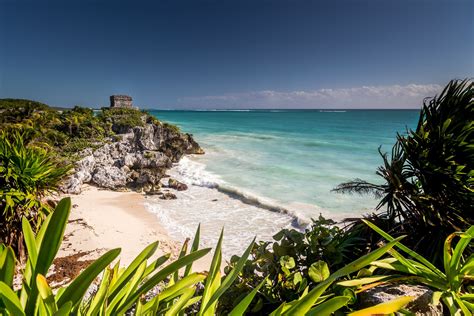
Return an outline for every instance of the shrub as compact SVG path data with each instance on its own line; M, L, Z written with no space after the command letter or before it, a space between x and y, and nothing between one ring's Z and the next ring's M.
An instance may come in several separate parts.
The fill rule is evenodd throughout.
M0 135L0 205L1 212L0 223L0 240L6 244L12 246L16 253L24 255L21 228L21 220L25 218L32 222L34 228L41 221L42 215L49 212L49 206L42 201L47 193L56 190L60 180L67 173L69 166L62 166L55 157L42 148L26 145L22 134L2 131Z
M99 120L106 123L110 123L112 130L116 133L121 133L127 130L136 126L144 126L146 117L146 114L144 114L140 111L136 109L130 108L102 108L101 112L98 116Z
M252 311L265 314L277 307L283 301L289 301L297 299L309 285L310 289L322 281L321 276L329 274L329 270L340 268L352 260L363 254L362 250L357 252L355 245L361 242L360 238L354 237L343 229L337 226L335 222L320 216L317 220L313 220L312 225L302 232L292 229L283 229L274 236L274 242L261 242L255 245L252 250L250 258L246 263L238 280L231 288L226 296L226 300L222 302L220 312L224 313L232 308L234 303L265 279ZM231 269L240 258L235 255L227 268Z

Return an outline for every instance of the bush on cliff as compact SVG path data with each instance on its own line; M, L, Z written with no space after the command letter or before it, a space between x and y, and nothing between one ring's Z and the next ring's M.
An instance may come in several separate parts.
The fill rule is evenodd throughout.
M44 104L34 101L18 99L0 99L0 129L9 132L18 131L22 133L26 143L33 143L39 147L48 148L60 156L70 161L80 158L77 154L86 148L95 148L104 143L106 138L119 133L123 133L136 126L144 126L145 122L163 126L171 132L179 132L178 128L173 125L161 122L147 113L136 109L122 108L103 108L96 116L92 109L76 106L71 109L63 109L59 111Z

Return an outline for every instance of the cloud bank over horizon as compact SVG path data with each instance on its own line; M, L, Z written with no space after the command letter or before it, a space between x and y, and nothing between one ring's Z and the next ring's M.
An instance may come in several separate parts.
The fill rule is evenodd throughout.
M267 90L248 92L231 93L220 95L216 95L185 97L178 99L179 104L184 108L203 108L207 109L214 108L231 109L264 108L293 108L310 109L314 108L333 109L374 109L378 108L382 109L386 108L417 109L421 107L424 98L431 97L441 92L442 86L435 84L408 84L406 85L370 86L365 86L349 88L329 89L322 89L306 91L279 91Z

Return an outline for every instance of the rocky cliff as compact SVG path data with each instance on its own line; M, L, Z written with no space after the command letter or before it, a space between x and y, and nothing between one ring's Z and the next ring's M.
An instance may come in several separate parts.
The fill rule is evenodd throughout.
M82 158L76 162L72 175L66 179L62 186L64 192L77 194L81 192L82 183L89 183L101 187L115 190L127 188L147 192L155 192L159 190L160 180L165 174L166 170L171 167L173 162L178 162L184 154L203 154L204 152L190 134L181 133L175 127L155 122L149 122L141 126L127 129L116 135L107 139L104 145L94 150L89 148L80 153Z

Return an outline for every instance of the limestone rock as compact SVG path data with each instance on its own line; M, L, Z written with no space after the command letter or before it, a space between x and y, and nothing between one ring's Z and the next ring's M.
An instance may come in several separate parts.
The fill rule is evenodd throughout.
M102 187L116 190L126 187L146 191L145 187L155 187L165 175L166 170L170 168L173 162L177 162L184 154L200 154L205 153L194 140L190 134L184 134L166 124L156 123L149 121L143 127L139 126L124 131L105 140L104 145L96 149L88 148L82 151L78 157L83 157L75 165L73 174L62 184L61 188L63 192L76 194L80 193L82 184L88 183ZM187 189L186 185L177 181L172 183L171 187L181 191Z
M404 296L412 296L416 298L413 301L407 305L406 309L415 314L415 315L438 316L443 316L443 307L441 303L434 305L432 302L433 290L423 285L412 285L399 283L397 284L389 284L377 286L366 291L362 292L358 295L361 307L369 307L395 299Z
M124 172L120 169L114 166L107 166L96 169L92 178L93 183L101 187L112 189L117 189L126 185L127 183L127 178Z

